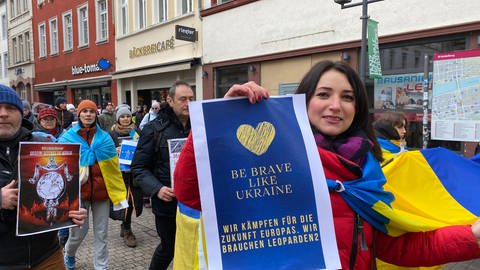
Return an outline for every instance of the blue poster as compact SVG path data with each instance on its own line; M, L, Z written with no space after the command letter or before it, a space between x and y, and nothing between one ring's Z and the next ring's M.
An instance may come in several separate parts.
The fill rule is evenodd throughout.
M190 112L199 179L201 200L204 219L209 269L325 269L340 268L328 192L320 160L307 117L304 94L271 98L256 104L251 104L243 98L214 100L190 103Z
M124 139L121 141L119 157L120 170L123 171L130 171L130 167L134 154L135 153L138 141L129 139Z

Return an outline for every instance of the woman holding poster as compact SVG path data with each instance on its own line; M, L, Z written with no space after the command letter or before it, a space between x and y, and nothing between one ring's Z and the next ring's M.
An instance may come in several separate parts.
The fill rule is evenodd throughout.
M382 188L385 181L379 163L383 161L381 148L375 136L369 117L368 97L364 85L356 72L344 62L322 61L313 66L301 81L296 93L306 95L307 113L326 177L330 193L338 251L343 269L374 269L375 257L389 263L408 267L437 265L449 262L467 260L480 257L480 221L470 225L448 226L433 230L420 232L390 231L389 224L396 217L389 204L394 200L393 195ZM198 182L192 136L189 136L175 168L175 192L180 203L197 210L201 209L198 188ZM224 97L246 96L252 104L269 97L268 91L252 82L241 85L233 85ZM359 194L360 200L351 199L341 193L346 189L355 189L362 190ZM191 269L198 269L198 257L192 260ZM361 203L372 199L374 201L367 207ZM181 264L174 261L175 268Z
M135 211L137 218L141 215L143 207L143 192L138 184L130 171L122 171L123 180L127 189L127 193L129 205L121 225L120 235L124 240L125 245L129 247L136 247L137 243L136 238L131 229L131 221L132 213ZM113 125L112 129L109 133L113 140L116 146L117 152L120 153L120 150L122 138L132 140L137 136L135 123L132 120L132 112L126 107L119 107L116 113L117 122Z

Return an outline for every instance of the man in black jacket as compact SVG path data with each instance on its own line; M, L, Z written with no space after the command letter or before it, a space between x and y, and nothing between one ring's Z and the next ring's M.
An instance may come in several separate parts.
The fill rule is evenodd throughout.
M64 269L63 256L58 240L56 231L49 232L28 236L16 237L16 219L18 191L16 180L18 179L18 154L20 141L51 141L47 138L32 136L33 124L22 117L23 111L23 106L22 102L14 90L6 86L0 84L0 200L1 204L0 213L0 269L22 269L36 267L43 269L47 264L54 267L49 269ZM82 224L86 216L86 210L82 209L78 211L70 211L69 215L76 224Z
M186 82L178 81L170 88L167 100L168 105L164 105L161 109L156 119L150 122L143 128L131 166L134 177L139 183L145 193L151 197L152 205L152 211L155 216L156 229L161 241L154 252L149 270L158 270L167 269L173 258L174 252L176 224L175 226L175 219L177 202L172 188L171 187L169 154L168 149L167 140L177 138L186 138L190 131L190 121L189 116L188 103L194 99L194 95L190 86Z
M58 97L55 102L55 107L57 118L60 122L60 126L61 125L63 129L67 129L71 127L71 125L74 120L74 115L66 109L67 104L67 100L63 97Z

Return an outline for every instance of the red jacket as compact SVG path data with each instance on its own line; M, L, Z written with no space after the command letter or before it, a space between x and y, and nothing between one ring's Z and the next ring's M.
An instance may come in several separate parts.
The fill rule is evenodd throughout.
M375 230L375 252L373 246L373 231L371 225L364 221L364 227L365 239L368 246L368 250L361 250L359 238L354 270L371 270L373 266L373 252L383 261L402 266L432 266L454 261L462 261L480 257L480 249L469 225L461 226L451 226L424 233L408 233L398 237L392 237ZM194 209L201 210L197 176L192 138L190 134L177 163L174 174L175 184L174 189L178 201ZM341 197L337 192L330 193L336 238L342 267L342 269L348 269L352 248L354 224L354 212ZM337 180L346 181L359 178L356 174L346 168L335 153L318 148L326 178Z

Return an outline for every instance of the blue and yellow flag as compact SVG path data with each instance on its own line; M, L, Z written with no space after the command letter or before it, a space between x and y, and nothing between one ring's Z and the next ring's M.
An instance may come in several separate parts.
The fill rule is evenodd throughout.
M450 225L470 224L476 221L480 213L480 203L476 198L480 191L480 183L478 176L480 172L480 164L464 157L452 151L442 148L435 148L422 150L405 152L389 164L382 168L387 180L384 188L394 194L395 199L392 203L392 208L401 216L409 220L409 223L389 224L389 232L427 231ZM396 228L391 228L391 225L396 225Z
M404 152L382 168L387 180L384 189L393 193L396 199L390 204L395 213L395 218L387 224L388 234L395 235L410 231L428 231L446 226L471 224L476 221L480 213L480 203L475 199L480 189L480 182L478 178L480 171L480 164L476 158L468 159L452 151L442 148L433 148L424 150ZM391 265L377 260L378 269L439 269L443 266L430 267L407 268Z
M205 236L203 228L203 224L201 221L201 211L189 207L178 201L176 220L177 227L176 231L175 254L182 254L179 256L174 256L174 269L189 270L203 270L207 269L207 260L205 242Z
M408 232L421 232L434 230L443 226L472 224L476 221L480 213L480 204L476 198L480 191L480 182L477 177L480 173L480 163L475 159L468 159L452 151L442 148L429 149L404 152L381 169L370 153L364 166L362 178L352 181L341 183L330 180L326 180L330 190L342 189L341 195L352 208L377 229L393 236L398 236ZM184 256L184 262L175 262L175 269L205 269L206 265L203 251L205 250L201 240L200 212L184 206L180 202L177 217L177 230L182 227L191 231L192 238L179 240L187 246L182 247L182 252L188 251L189 256ZM406 268L388 264L380 261L377 269L438 269L442 266L430 267Z
M79 143L81 144L80 153L80 173L88 171L88 167L98 162L104 180L108 195L113 204L114 210L119 210L128 207L127 197L125 185L120 170L119 161L114 142L108 133L104 131L97 125L96 131L93 139L90 145L77 133L80 129L80 125L71 128L59 138L59 142L68 142Z
M408 232L421 232L434 230L443 226L472 224L480 214L480 204L476 198L476 194L480 193L480 183L477 179L480 174L480 163L466 158L444 148L436 148L416 151L409 151L400 155L381 169L370 153L364 166L362 178L352 181L341 183L328 180L330 190L344 189L340 194L350 206L366 220L377 229L392 236L398 236Z

